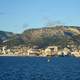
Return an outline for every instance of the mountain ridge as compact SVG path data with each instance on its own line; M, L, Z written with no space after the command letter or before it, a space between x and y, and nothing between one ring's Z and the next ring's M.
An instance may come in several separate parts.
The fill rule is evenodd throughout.
M61 48L68 46L67 45L71 46L72 45L76 47L78 46L79 48L80 42L80 27L72 26L56 26L54 27L46 27L33 29L29 29L24 31L23 33L19 34L15 34L11 32L12 33L8 33L4 31L5 32L2 32L6 34L1 36L0 37L0 40L3 39L1 37L5 37L4 36L8 39L10 40L5 43L9 46L21 45L32 46L37 45L41 47L42 48L46 47L50 45L55 45L60 47ZM12 36L7 36L7 34L11 35ZM3 41L0 41L2 44ZM3 44L4 46L4 43Z

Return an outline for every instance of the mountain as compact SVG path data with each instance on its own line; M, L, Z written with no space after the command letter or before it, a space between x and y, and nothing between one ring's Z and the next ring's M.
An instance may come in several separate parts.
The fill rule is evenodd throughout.
M20 34L16 34L9 32L0 31L0 41L3 42L5 40L9 40L5 43L9 46L21 45L32 46L36 45L42 48L44 48L50 45L55 45L61 48L63 48L67 46L74 47L72 46L76 47L80 47L80 27L70 26L57 26L53 27L47 27L32 29L25 30L24 32Z
M23 37L24 41L30 43L32 45L37 45L41 47L45 47L50 45L54 45L62 47L66 47L67 45L71 46L69 45L78 46L80 45L80 27L70 26L56 26L54 27L47 27L36 29L32 29L26 30L22 33L23 35Z
M0 44L4 43L5 42L15 35L16 34L11 33L13 32L0 31Z

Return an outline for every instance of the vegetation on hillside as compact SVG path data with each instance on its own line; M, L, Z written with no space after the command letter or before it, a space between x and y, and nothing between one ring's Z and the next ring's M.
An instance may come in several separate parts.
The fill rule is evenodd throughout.
M44 48L50 45L55 45L61 48L63 48L67 46L73 46L78 47L80 44L80 27L68 26L57 26L53 27L47 27L34 29L30 29L26 30L21 34L17 34L9 38L10 40L7 42L5 43L10 46L21 45L31 46L36 45L40 47L40 48Z

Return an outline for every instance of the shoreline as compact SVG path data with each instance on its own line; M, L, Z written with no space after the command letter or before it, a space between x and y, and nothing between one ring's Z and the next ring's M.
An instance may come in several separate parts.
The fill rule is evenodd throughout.
M68 55L60 55L48 56L44 56L40 55L42 56L30 55L15 55L3 54L4 55L0 55L0 57L44 57L45 59L45 57L49 58L54 57L71 57L80 58L80 56Z

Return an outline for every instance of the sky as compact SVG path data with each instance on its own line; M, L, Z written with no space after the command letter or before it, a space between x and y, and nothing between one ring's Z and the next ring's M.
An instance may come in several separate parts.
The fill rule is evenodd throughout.
M68 25L80 26L80 0L0 0L0 30L5 31L7 31L16 33L20 33L24 31L26 29L33 28L37 28L46 26L48 23L53 22L53 23L60 22L61 24Z

